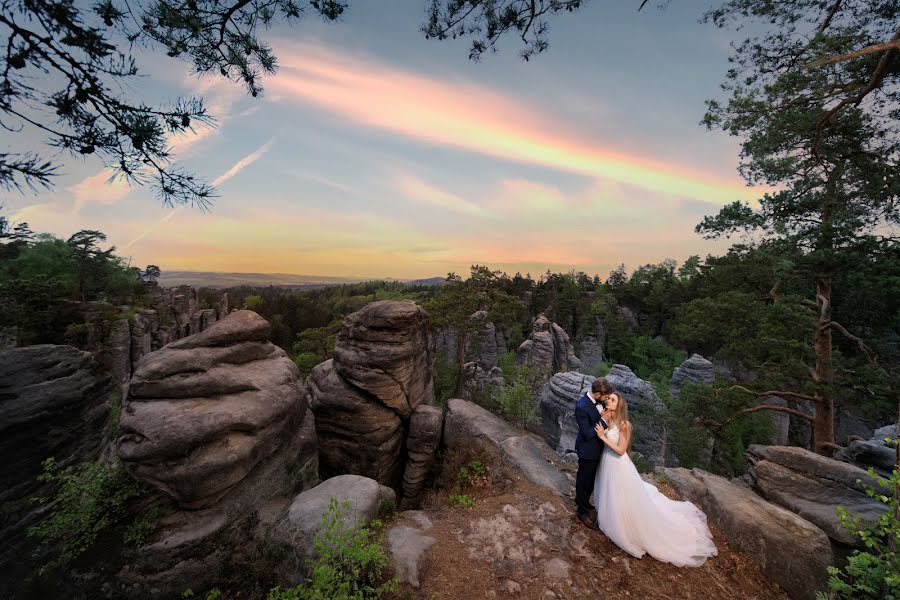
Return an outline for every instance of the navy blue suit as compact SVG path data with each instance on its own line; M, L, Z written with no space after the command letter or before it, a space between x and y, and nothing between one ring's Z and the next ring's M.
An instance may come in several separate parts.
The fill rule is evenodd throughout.
M603 443L597 436L594 427L600 420L600 413L591 398L586 393L577 402L575 408L575 418L578 428L578 433L575 444L579 462L576 478L576 507L579 515L589 515L590 511L589 499L593 491L595 477L603 449Z

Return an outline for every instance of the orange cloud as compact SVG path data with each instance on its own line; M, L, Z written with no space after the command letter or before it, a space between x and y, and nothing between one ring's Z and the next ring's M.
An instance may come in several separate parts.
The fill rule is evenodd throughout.
M722 204L738 198L750 199L759 196L735 178L723 178L677 165L664 164L645 158L618 153L578 134L571 125L549 120L524 103L468 82L444 82L372 61L343 55L317 46L287 43L279 52L282 70L266 84L280 99L315 105L360 124L393 132L430 143L448 145L495 157L591 177L607 179L672 196L684 196Z

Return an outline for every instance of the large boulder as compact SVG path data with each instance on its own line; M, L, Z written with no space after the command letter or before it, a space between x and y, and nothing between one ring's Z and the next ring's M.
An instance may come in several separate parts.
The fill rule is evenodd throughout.
M597 317L596 322L596 327L582 340L581 347L581 372L588 374L592 374L601 363L605 362L606 358L605 352L607 343L608 333L605 323L602 317Z
M564 372L553 375L541 391L540 402L541 423L549 444L561 454L574 451L578 430L574 415L575 404L582 395L590 389L595 377L575 372Z
M296 496L277 518L268 535L270 541L293 550L298 566L313 556L313 541L322 530L323 516L328 512L331 501L335 500L340 513L341 528L352 529L366 525L383 511L394 509L396 496L393 490L369 478L356 475L341 475L324 481L319 485ZM295 574L302 569L295 569Z
M664 470L669 480L684 497L700 505L710 520L722 533L733 548L744 553L759 564L764 575L784 588L794 599L813 600L817 591L826 589L828 576L826 569L832 562L832 550L828 537L817 526L791 512L764 500L747 489L736 485L721 477L696 469L692 471L680 468Z
M413 508L419 505L426 478L434 462L442 436L443 420L443 411L433 406L421 405L413 413L409 423L409 434L406 441L407 451L407 461L403 478L403 497L401 503L401 508Z
M605 378L617 392L623 395L628 403L629 416L634 428L634 438L632 442L632 448L643 456L653 464L659 466L664 464L666 433L659 421L663 405L651 383L639 378L625 365L615 364Z
M547 460L543 453L544 445L535 438L512 427L509 423L478 405L461 399L450 399L444 425L444 443L447 448L478 447L483 451L492 453L520 472L532 483L562 495L570 493L570 485L563 475Z
M671 393L674 398L678 398L682 387L686 383L704 384L707 385L712 384L715 378L714 366L710 361L698 354L693 354L674 370L671 380Z
M370 303L360 310L346 317L334 349L334 368L344 380L372 395L403 418L408 418L418 405L434 403L433 382L434 357L427 313L412 301L381 301Z
M575 370L581 367L581 362L575 354L574 349L567 333L558 325L552 322L541 313L534 321L531 334L519 347L517 353L517 363L522 364L529 364L539 368L550 374L558 371Z
M487 311L478 311L472 315L471 319L478 325L473 337L473 344L477 352L475 361L482 370L489 372L499 364L499 356L505 349L505 342L501 333L497 331L495 325L491 322Z
M840 506L849 511L853 516L870 521L876 520L887 511L887 505L869 497L865 492L867 487L878 489L882 493L892 494L892 490L858 467L822 456L802 448L792 447L751 445L748 454L752 465L748 473L755 488L762 496L813 523L823 530L834 541L848 545L860 545L860 541L842 526L836 509Z
M888 477L897 463L896 442L898 438L897 425L893 424L875 430L871 438L867 440L852 440L848 446L837 453L834 458L856 465L864 469L873 468L882 476ZM893 440L890 445L886 440Z
M302 480L316 479L308 473L315 465L315 440L306 395L299 381L299 371L283 350L268 342L270 325L253 311L237 311L200 333L181 339L141 358L130 383L120 425L118 455L132 475L173 498L184 509L197 509L211 506L249 475L261 463L273 459L286 465L285 477L274 486L283 494L297 488ZM304 455L286 455L280 451L294 444L301 434L307 437Z
M0 449L3 459L0 463L0 504L5 508L0 523L0 538L3 542L0 552L0 598L16 597L18 588L35 567L27 558L32 555L24 532L45 514L45 509L30 502L30 498L52 491L35 479L42 471L41 462L53 456L61 467L75 465L94 458L99 454L108 436L104 435L111 407L109 402L110 376L90 354L69 346L36 345L9 349L0 353Z

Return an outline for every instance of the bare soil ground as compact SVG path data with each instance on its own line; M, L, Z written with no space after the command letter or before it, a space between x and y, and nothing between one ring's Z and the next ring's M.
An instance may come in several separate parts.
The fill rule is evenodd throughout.
M445 460L443 483L446 487L432 491L422 508L434 524L425 533L436 539L419 565L420 589L401 585L396 598L434 600L474 600L498 598L544 599L549 598L580 599L595 598L757 600L788 599L783 590L766 580L753 560L731 549L716 529L712 529L719 554L698 568L678 568L647 556L638 560L624 553L599 531L588 529L575 519L573 502L527 482L487 459L487 473L462 486L448 484L460 464L465 464L469 457L454 457ZM450 493L463 492L475 500L474 506L466 509L448 501ZM666 483L651 478L667 496L678 499L677 493ZM390 524L419 525L401 513ZM573 466L558 465L563 471L573 471Z

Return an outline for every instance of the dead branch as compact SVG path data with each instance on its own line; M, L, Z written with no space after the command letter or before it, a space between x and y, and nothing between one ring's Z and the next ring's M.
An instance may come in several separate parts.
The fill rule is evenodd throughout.
M840 8L842 0L836 0L830 9L829 12L817 31L818 35L822 35L831 23L834 17Z
M787 397L793 398L810 402L817 403L821 400L819 397L795 392L780 390L771 390L763 392L756 392L740 385L733 385L728 389L736 389L757 397L766 397L770 396Z
M891 41L875 44L847 53L824 58L807 64L806 67L812 69L839 63L872 54L876 54L884 51L900 49L900 40L891 40Z
M868 361L875 366L879 366L877 360L877 356L871 348L867 346L861 338L852 334L843 326L839 323L833 320L824 325L835 329L851 340L856 342L861 351L865 354Z

